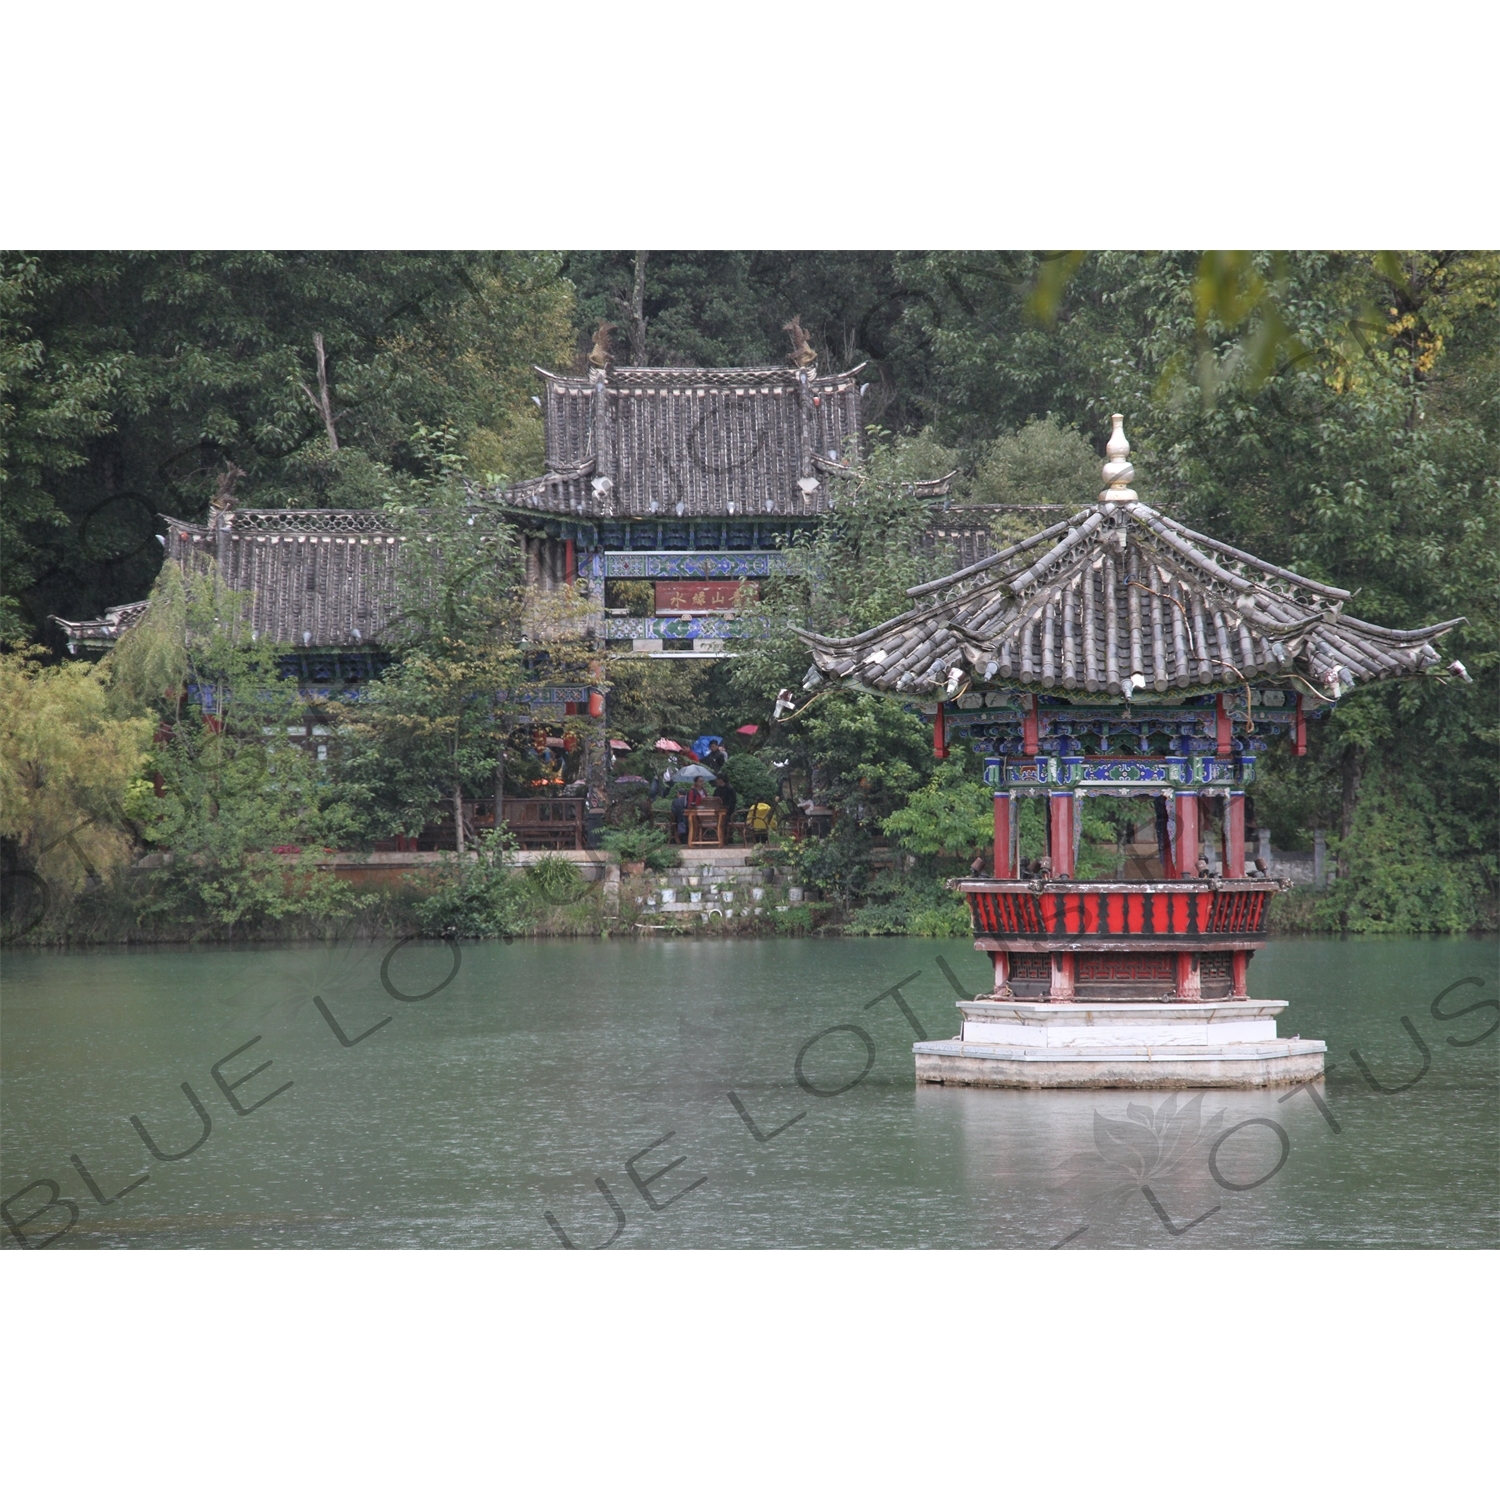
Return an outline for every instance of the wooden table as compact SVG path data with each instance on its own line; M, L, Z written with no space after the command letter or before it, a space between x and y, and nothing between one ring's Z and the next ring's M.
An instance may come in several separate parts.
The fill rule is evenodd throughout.
M699 806L688 809L688 847L722 847L725 842L725 823L727 815L722 807Z

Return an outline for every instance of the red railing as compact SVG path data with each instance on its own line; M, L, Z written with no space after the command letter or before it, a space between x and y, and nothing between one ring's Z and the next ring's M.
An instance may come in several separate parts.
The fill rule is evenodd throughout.
M1274 883L1262 881L1222 881L1216 889L1205 881L1158 883L1050 882L1037 890L1023 881L962 881L960 887L969 902L975 933L986 936L1045 937L1091 936L1129 938L1258 934L1264 930L1267 898L1279 888Z

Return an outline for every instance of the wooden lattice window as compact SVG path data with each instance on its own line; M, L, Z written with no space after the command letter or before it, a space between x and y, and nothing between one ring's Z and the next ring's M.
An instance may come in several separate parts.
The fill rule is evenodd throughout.
M1154 982L1169 986L1174 980L1174 957L1170 954L1140 953L1086 953L1078 955L1077 978L1081 982L1139 981Z
M1017 953L1011 955L1011 978L1015 980L1050 982L1051 974L1050 955L1043 953Z

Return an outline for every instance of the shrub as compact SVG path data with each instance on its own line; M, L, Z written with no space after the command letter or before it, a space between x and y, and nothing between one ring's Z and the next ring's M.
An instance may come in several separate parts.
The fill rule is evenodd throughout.
M729 759L723 773L724 778L734 790L741 805L748 806L761 801L775 804L779 786L769 769L754 755L741 753Z
M578 873L572 862L558 854L549 854L529 867L527 874L533 897L550 906L572 905L590 893L590 886Z
M949 890L943 880L915 873L906 875L898 871L886 871L876 876L869 886L870 902L851 914L844 924L844 931L851 935L897 935L931 937L963 937L970 935L971 927L967 905L960 893Z
M476 841L474 859L445 858L433 893L415 907L423 933L475 938L513 935L527 930L527 889L511 873L510 858L517 844L507 830L482 832ZM569 865L568 875L577 878Z

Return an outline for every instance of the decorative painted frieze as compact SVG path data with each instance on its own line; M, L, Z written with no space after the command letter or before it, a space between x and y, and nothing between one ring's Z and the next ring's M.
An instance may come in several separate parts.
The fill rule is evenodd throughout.
M746 622L721 616L697 616L687 619L666 616L658 617L627 617L609 616L604 623L606 641L664 640L675 641L706 639L743 639L760 632Z
M612 578L647 579L750 579L789 574L799 571L798 559L776 551L686 552L605 552L604 557L605 576Z
M1249 754L1223 758L1207 755L1136 758L1098 758L1056 755L987 757L984 764L984 783L994 791L1091 790L1138 788L1158 795L1168 791L1202 789L1242 789L1254 781L1256 756Z

